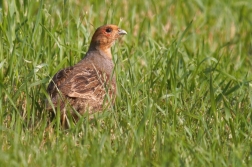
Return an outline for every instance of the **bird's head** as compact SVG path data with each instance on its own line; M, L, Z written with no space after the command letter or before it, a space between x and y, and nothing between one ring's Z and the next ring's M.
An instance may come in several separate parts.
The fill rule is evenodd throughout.
M92 38L91 43L89 49L89 50L93 50L95 49L103 52L108 58L112 59L111 50L112 49L110 49L118 38L123 35L126 35L127 33L126 31L119 28L118 26L114 25L105 25L96 29L96 30Z

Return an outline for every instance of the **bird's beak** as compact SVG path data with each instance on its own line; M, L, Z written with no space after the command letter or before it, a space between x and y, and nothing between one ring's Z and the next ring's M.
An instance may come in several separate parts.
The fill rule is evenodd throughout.
M121 35L126 35L128 33L124 30L120 29L118 29L118 34Z

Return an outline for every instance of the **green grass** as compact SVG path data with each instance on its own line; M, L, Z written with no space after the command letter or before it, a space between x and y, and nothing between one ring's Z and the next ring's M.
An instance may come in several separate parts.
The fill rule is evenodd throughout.
M185 1L181 0L151 1L133 1L129 0L115 1L55 1L12 0L8 1L0 1L0 139L0 166L157 166L238 166L252 166L252 30L252 4L250 0L199 0ZM113 47L113 51L118 87L117 99L114 108L95 115L95 119L89 120L87 114L77 124L66 131L56 126L48 128L49 115L45 108L45 101L48 97L46 89L50 79L58 70L74 64L79 61L87 50L91 36L96 28L107 23L111 23L119 25L129 33ZM53 119L50 125L58 125L58 119Z

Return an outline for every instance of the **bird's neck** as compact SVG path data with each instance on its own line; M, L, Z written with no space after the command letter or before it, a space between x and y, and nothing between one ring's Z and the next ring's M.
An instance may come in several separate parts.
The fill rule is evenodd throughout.
M113 61L112 60L111 52L110 48L106 49L106 50L94 47L93 48L91 44L86 55L78 64L81 66L83 66L84 63L86 67L87 66L91 66L91 68L94 64L95 68L96 68L106 73L107 74L111 75L113 73L114 65Z
M107 59L113 60L112 59L111 48L110 47L102 46L104 47L95 45L90 45L89 49L87 50L90 51L99 51L101 55L105 57Z

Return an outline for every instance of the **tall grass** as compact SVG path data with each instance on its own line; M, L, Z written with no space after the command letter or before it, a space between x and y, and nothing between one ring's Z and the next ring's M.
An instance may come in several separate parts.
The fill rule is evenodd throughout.
M12 0L8 1L0 1L0 140L1 147L0 154L0 166L7 166L240 166L251 166L252 134L251 120L252 94L251 87L252 73L252 27L252 5L250 0L240 0L225 1L211 0L175 1L171 0L163 1L98 1L92 0L88 2L76 1L53 1ZM116 102L113 108L94 115L95 119L90 120L87 114L76 125L65 131L59 127L59 116L49 122L50 116L45 107L45 101L48 97L46 90L48 82L58 70L76 63L81 59L87 50L91 36L97 27L109 23L117 24L128 32L127 36L117 42L113 50L118 89Z

